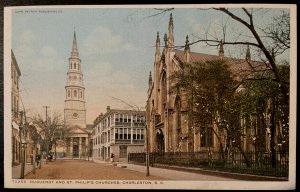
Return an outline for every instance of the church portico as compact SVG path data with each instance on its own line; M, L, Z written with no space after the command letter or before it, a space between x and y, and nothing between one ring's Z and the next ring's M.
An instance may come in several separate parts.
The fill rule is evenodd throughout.
M70 138L67 142L66 157L69 158L84 158L88 156L88 134L84 134L79 136L74 136Z

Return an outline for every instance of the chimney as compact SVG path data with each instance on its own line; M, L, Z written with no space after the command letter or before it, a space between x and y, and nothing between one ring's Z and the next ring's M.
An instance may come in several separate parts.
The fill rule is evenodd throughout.
M107 106L107 111L111 110L110 109L110 106Z

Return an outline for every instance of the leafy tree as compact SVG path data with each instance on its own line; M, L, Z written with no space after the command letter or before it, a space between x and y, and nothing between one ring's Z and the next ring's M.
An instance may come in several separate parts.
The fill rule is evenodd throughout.
M175 83L172 89L174 91L179 91L185 95L190 107L190 115L192 118L192 126L196 127L199 129L205 120L211 120L217 127L217 129L213 128L212 131L219 141L221 153L224 161L226 161L224 141L222 137L226 135L229 140L234 142L239 140L241 136L240 125L238 124L240 116L240 112L237 101L236 91L240 84L240 83L233 78L233 75L225 61L219 60L212 61L209 61L205 63L191 63L183 66L182 70L176 71L171 78ZM243 152L242 148L238 142L237 147L242 152Z
M265 71L256 74L254 78L250 79L244 84L245 88L244 93L244 107L243 112L247 115L251 115L254 111L259 121L258 125L259 129L256 139L255 145L259 151L263 151L265 133L266 131L269 133L270 141L270 147L272 154L272 163L274 167L276 163L276 150L284 151L288 151L289 145L289 106L286 105L284 96L282 93L280 88L281 84L277 82L275 78L273 73L269 71ZM289 65L278 65L278 68L287 87L289 88ZM269 125L267 128L267 123L269 120ZM276 128L280 127L281 131ZM285 94L289 95L289 91ZM275 132L279 131L278 133Z

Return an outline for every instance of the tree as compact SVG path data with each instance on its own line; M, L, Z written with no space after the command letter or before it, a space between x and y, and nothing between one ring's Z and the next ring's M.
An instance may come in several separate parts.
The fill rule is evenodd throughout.
M274 74L269 71L264 71L256 74L253 79L249 79L245 84L244 99L245 103L243 111L247 116L254 112L257 114L258 119L259 131L256 137L255 144L260 151L263 151L263 144L265 136L264 134L266 131L269 133L270 141L270 147L272 155L272 163L274 168L276 165L276 151L287 152L289 147L289 117L288 112L289 106L286 105L284 96L280 89L280 85L275 79ZM279 71L282 75L283 80L288 83L287 84L288 89L289 81L289 65L279 65L278 67Z
M220 44L226 45L238 46L239 50L243 46L250 46L257 50L262 56L259 60L265 62L265 66L271 70L274 75L275 80L280 84L280 89L284 98L284 102L289 106L289 93L287 82L285 81L276 64L275 58L290 49L290 15L288 11L282 9L281 13L274 16L268 24L263 23L261 27L257 25L258 21L264 18L266 12L271 9L237 8L228 9L230 8L219 7L221 8L199 9L200 11L215 10L223 13L234 23L230 26L239 26L240 28L244 28L233 37L229 37L235 32L228 32L228 28L230 28L228 20L222 27L223 34L216 34L216 31L211 32L209 27L205 34L189 44L190 45L203 42L210 46L220 46ZM159 15L173 10L175 8L168 8L164 9L154 9L159 12L150 16L150 17ZM183 48L186 45L180 45L175 47Z
M33 118L35 123L38 127L40 131L39 132L43 137L45 142L45 146L46 154L47 156L52 149L52 148L57 146L64 145L67 138L71 136L73 134L74 128L68 125L66 125L62 119L60 114L54 113L52 118L48 116L46 120L45 120L39 115Z
M237 108L232 108L231 103L227 102L224 109L234 110L228 113L223 113L223 117L227 116L226 119L232 119L237 118L242 115L250 115L245 112L253 113L255 110L259 118L259 123L261 134L266 130L266 120L263 115L265 109L269 107L271 124L270 131L272 155L274 160L276 144L280 144L285 150L288 145L289 97L289 70L276 62L275 58L279 55L286 53L290 48L290 15L288 10L281 10L280 14L278 12L266 23L262 23L261 20L268 16L267 12L274 9L234 8L231 9L223 7L217 7L209 9L199 9L200 11L215 10L227 16L226 24L222 24L222 35L208 29L203 36L188 44L189 45L203 42L208 46L230 45L232 47L239 49L244 46L248 46L257 51L260 61L265 65L259 69L252 65L252 62L248 62L249 66L259 75L245 77L241 83L252 81L252 89L262 91L260 97L258 94L252 93L250 87L247 88L248 96L255 96L255 101L251 100L247 95L239 94L234 95ZM280 116L284 134L280 136L283 143L275 143L276 128L275 124L277 120ZM260 147L264 146L260 139L255 142ZM233 30L229 32L230 27L237 27L241 30L237 31ZM159 9L162 14L173 9ZM204 98L205 103L210 103L209 98ZM225 127L230 126L229 122L225 122ZM175 47L184 47L184 45ZM242 105L243 108L237 107Z
M261 14L260 11L264 11L259 9L250 9L242 8L241 12L245 14L240 16L234 13L234 9L222 8L212 8L215 10L223 12L226 15L243 26L248 30L247 32L251 34L250 38L241 41L237 39L231 41L227 41L225 36L228 36L225 29L223 36L223 44L235 45L239 46L243 45L247 45L252 46L260 51L264 56L262 60L266 59L266 66L271 70L274 75L275 80L280 84L280 89L284 98L284 101L288 107L289 103L289 99L287 82L285 81L276 64L275 56L283 53L290 48L290 17L288 12L282 11L282 15L277 15L273 17L272 21L263 28L257 27L254 20L254 15ZM207 35L206 37L199 40L199 42L202 41L216 43L220 43L220 40L216 39L209 39ZM242 16L246 16L245 20ZM263 17L263 15L260 16Z
M230 143L234 142L237 144L232 147L236 147L241 151L245 158L246 163L249 164L241 146L239 141L237 142L242 135L241 129L239 121L241 111L238 106L237 99L239 94L236 91L240 84L238 81L233 78L233 74L230 70L226 62L221 60L216 60L212 61L209 61L205 63L192 63L184 65L181 70L175 72L171 79L175 82L172 91L180 92L184 94L190 107L190 115L193 123L192 127L196 127L201 132L201 126L208 120L217 126L211 129L212 131L219 141L220 149L224 162L226 161L225 150L229 150L229 146L224 146L224 136L226 136Z

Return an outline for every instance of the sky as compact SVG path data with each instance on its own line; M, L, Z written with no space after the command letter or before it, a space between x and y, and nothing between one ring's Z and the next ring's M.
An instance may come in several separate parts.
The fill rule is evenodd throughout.
M81 68L84 79L87 123L91 124L100 113L105 113L108 105L112 108L129 109L131 108L120 100L125 101L131 105L135 105L141 108L146 106L149 72L153 70L156 35L158 31L163 45L163 35L168 32L168 23L171 12L152 16L160 11L150 8L144 9L140 8L32 8L28 9L13 9L12 14L12 48L21 72L20 85L21 100L28 115L45 114L44 106L50 106L48 113L63 113L65 96L65 87L67 79L68 62L71 52L74 31L76 31L79 56L81 60ZM177 8L172 11L174 22L174 33L175 45L184 45L186 34L192 43L199 36L204 33L208 28L220 37L222 23L229 23L234 34L245 30L243 27L235 24L218 11L187 8ZM191 51L213 54L218 54L218 47L211 47L199 44L191 45ZM258 18L258 22L266 23L279 10L268 11L270 18L266 16L264 20ZM234 53L243 54L244 49L240 49ZM227 55L233 52L228 49ZM288 54L282 57L288 59ZM227 50L225 46L225 55Z

